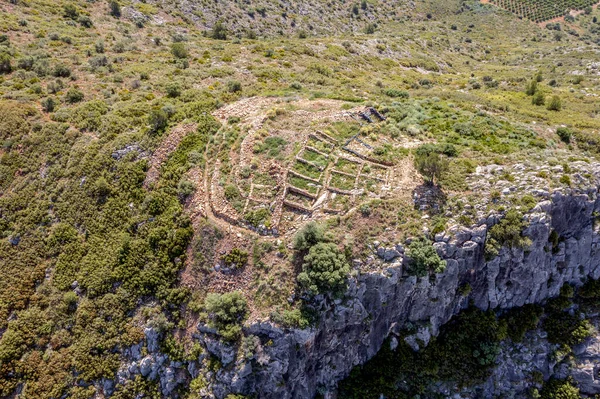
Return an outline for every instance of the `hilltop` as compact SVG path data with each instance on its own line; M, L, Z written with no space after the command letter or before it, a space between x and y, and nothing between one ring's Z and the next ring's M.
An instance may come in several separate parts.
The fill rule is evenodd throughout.
M441 280L452 256L435 245L466 229L476 237L484 224L505 226L508 233L481 239L473 271L514 245L525 251L524 220L556 191L565 196L592 196L600 150L598 12L594 7L561 20L537 25L491 4L474 1L239 2L229 1L74 1L17 0L0 3L0 381L0 397L133 397L133 392L176 397L222 397L243 392L224 376L245 375L233 366L274 367L267 359L269 328L300 337L320 329L319 319L357 299L351 287L391 271L404 284ZM572 237L554 236L549 248L540 234L535 247L553 254ZM368 345L360 360L365 361L382 346L383 335ZM457 285L447 298L468 298L466 282ZM422 254L424 263L414 266L409 254ZM446 322L453 313L446 309L436 320ZM309 381L306 396L323 382ZM561 274L556 280L569 285L574 280ZM264 386L288 389L279 380ZM330 377L344 378L342 367ZM544 299L558 295L558 285ZM436 298L423 296L433 308ZM356 325L370 324L367 315Z

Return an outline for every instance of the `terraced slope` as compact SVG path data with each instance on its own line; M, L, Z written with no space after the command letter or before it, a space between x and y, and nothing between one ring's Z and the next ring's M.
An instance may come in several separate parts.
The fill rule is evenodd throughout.
M555 18L564 16L572 10L582 10L593 5L599 3L594 0L491 0L490 2L515 14L522 18L528 19L535 22L544 22Z

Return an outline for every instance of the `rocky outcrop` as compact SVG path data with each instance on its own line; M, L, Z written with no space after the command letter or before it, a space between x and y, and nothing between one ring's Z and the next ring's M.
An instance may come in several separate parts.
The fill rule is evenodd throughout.
M410 277L403 274L402 255L396 247L382 249L381 256L397 263L376 274L364 274L351 282L346 299L334 302L324 300L321 304L322 318L317 327L309 330L285 331L268 323L261 323L250 326L245 333L258 336L261 340L261 362L251 359L238 362L217 372L211 385L216 398L223 398L227 393L256 394L262 398L311 398L318 392L334 392L337 381L348 375L352 367L365 362L376 354L389 334L400 329L407 323L420 326L420 335L437 334L439 328L471 301L479 308L509 308L543 301L558 294L561 286L566 283L580 285L584 278L600 278L600 238L594 227L595 214L600 211L600 202L594 190L587 193L571 194L556 192L540 203L526 216L530 224L524 232L533 242L527 250L503 248L496 258L488 262L484 260L484 247L487 231L498 219L493 216L473 229L458 227L436 237L436 248L447 263L446 271L431 278ZM553 230L561 239L554 251L548 238ZM473 287L467 297L462 296L459 287L468 284Z
M595 189L581 192L538 192L538 205L526 216L528 223L525 233L532 241L526 250L503 248L494 260L484 260L484 247L489 228L499 220L498 214L482 218L476 227L470 228L455 226L436 236L434 246L447 263L446 271L423 279L408 275L404 271L405 256L403 245L373 246L374 255L366 261L379 265L378 272L365 273L350 280L348 291L344 299L336 300L317 298L321 318L317 326L306 330L280 328L268 322L258 322L244 328L244 335L254 337L255 346L250 355L240 356L238 349L220 341L214 331L201 324L195 336L205 350L199 359L183 363L172 361L158 349L156 334L150 329L146 330L148 356L142 357L138 349L127 355L133 361L124 365L118 376L119 383L134 378L137 373L159 381L164 396L175 396L177 386L199 376L206 382L203 392L209 397L221 399L232 393L268 398L287 399L313 398L318 393L334 396L337 382L347 376L353 367L364 363L377 353L388 336L411 324L419 332L406 340L415 349L437 334L441 326L471 302L481 309L514 307L530 303L539 303L558 294L561 286L566 283L581 285L584 278L600 278L600 237L595 227L596 215L600 214L600 202ZM530 363L546 376L557 373L549 359L538 354L552 351L541 332L534 344L544 350L515 352L522 349L507 348L501 355L501 366L496 370L497 378L481 389L491 390L513 380L520 381L527 370L515 363ZM580 365L573 374L585 389L595 393L598 385L596 365L598 342L579 350ZM223 366L217 371L203 370L202 361L210 356L218 358ZM558 243L549 243L550 234L559 237ZM363 262L354 260L355 267ZM469 285L471 290L460 289Z

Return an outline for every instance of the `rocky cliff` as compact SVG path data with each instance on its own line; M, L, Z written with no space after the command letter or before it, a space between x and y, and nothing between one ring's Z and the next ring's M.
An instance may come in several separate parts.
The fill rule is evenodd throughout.
M409 323L417 327L417 333L406 340L416 349L437 333L440 327L472 301L478 308L509 308L530 303L539 303L558 294L561 286L566 283L581 285L584 278L600 278L600 237L595 227L595 220L600 211L597 189L583 190L563 190L537 193L540 201L526 216L528 226L523 233L531 239L531 244L526 250L505 248L491 261L484 260L484 246L488 229L497 222L498 216L483 218L475 228L454 227L436 236L434 246L447 263L446 272L427 278L416 278L403 272L404 255L401 245L388 248L372 248L380 256L368 261L381 264L380 272L364 274L350 280L346 299L333 301L326 298L320 298L321 319L316 327L304 330L284 330L269 323L258 323L245 328L244 335L257 337L255 349L250 356L237 356L237 348L224 344L207 326L200 326L195 336L203 345L205 352L198 361L184 363L171 361L158 350L156 333L151 329L147 329L148 356L142 358L138 348L129 353L132 361L123 367L118 377L121 381L132 378L137 374L159 379L164 395L174 395L175 388L200 374L206 383L202 392L220 399L231 393L254 395L261 398L313 398L316 393L333 394L338 381L347 376L354 366L364 363L378 352L387 337ZM200 360L209 355L219 358L222 366L218 371L201 370ZM551 234L559 237L558 246L553 248L549 240ZM468 293L462 288L468 285L472 288Z

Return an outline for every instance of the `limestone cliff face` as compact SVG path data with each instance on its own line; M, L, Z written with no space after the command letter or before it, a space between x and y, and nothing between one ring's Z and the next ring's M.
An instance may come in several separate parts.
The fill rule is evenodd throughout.
M284 331L268 324L258 324L250 327L246 333L256 335L270 344L261 346L259 355L249 362L237 363L230 369L226 368L216 373L212 389L219 399L230 391L247 394L255 393L262 398L312 398L316 392L333 392L337 381L347 376L354 366L365 362L376 354L388 335L409 322L421 326L418 335L419 340L427 342L431 334L437 334L439 327L466 306L471 299L480 309L513 307L543 301L558 294L561 286L565 283L580 285L586 277L600 278L600 237L594 229L595 212L600 211L595 189L587 194L565 194L557 192L549 196L527 215L529 226L524 233L533 241L527 251L504 248L496 258L489 262L484 261L483 251L487 230L496 221L491 217L475 229L456 229L443 236L436 237L436 249L447 261L447 270L431 281L427 278L403 277L401 262L397 261L381 273L363 275L351 282L346 300L322 304L322 320L315 329ZM553 251L548 239L553 229L560 237L558 251ZM468 283L473 288L466 298L459 293L459 287Z
M434 246L447 262L446 271L431 278L410 277L403 274L402 247L376 249L377 253L393 263L384 263L381 272L361 275L351 280L346 298L335 302L324 299L320 302L321 320L315 328L304 330L283 330L268 323L257 323L246 328L243 334L258 336L260 343L251 358L241 359L236 356L237 349L220 342L214 332L201 325L196 336L206 349L204 356L212 355L220 359L223 367L214 373L201 370L199 361L183 363L172 362L157 350L149 350L150 354L143 358L139 356L123 368L119 375L120 381L132 378L138 373L159 379L163 394L174 397L175 388L200 374L206 379L205 396L223 399L229 393L252 394L260 398L294 399L312 398L318 393L334 395L337 382L347 376L354 366L364 363L376 354L389 334L400 330L409 322L418 327L418 333L406 340L415 348L437 333L440 327L472 301L481 309L506 308L543 301L558 294L564 282L580 286L586 277L600 278L600 237L594 226L600 203L595 189L585 193L541 193L540 203L527 216L530 226L524 231L533 243L526 251L503 248L496 258L486 263L484 257L484 245L488 229L498 220L494 215L481 221L476 229L456 228L436 237ZM553 251L548 239L554 229L560 238L558 248ZM148 330L147 347L156 346L154 332ZM473 288L467 296L460 294L467 283Z

